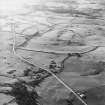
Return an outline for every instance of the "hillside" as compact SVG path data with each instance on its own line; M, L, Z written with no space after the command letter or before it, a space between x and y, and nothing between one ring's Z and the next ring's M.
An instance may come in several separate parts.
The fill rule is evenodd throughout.
M19 1L15 0L1 0L0 3L0 68L0 105L33 105L38 104L36 100L38 97L38 103L41 105L86 105L81 102L68 88L53 76L55 75L59 79L63 80L66 85L70 88L77 94L81 94L87 97L81 99L89 105L105 105L105 43L105 1L95 0L33 0L23 0ZM22 94L22 91L26 89L26 99L27 100L19 98L21 93L23 98L25 93ZM55 67L50 68L52 61ZM35 95L29 91L33 92L35 89ZM49 74L52 72L54 75ZM71 100L73 100L71 104ZM29 95L28 92L31 94ZM34 101L33 96L35 99Z

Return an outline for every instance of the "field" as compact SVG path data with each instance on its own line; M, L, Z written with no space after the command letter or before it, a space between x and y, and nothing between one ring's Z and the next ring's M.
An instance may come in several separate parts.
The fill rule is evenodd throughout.
M3 6L0 6L0 105L105 105L105 18L105 1L97 0L43 0L37 1L31 0L21 1L13 0L6 2L6 0L2 1L2 0L0 2Z

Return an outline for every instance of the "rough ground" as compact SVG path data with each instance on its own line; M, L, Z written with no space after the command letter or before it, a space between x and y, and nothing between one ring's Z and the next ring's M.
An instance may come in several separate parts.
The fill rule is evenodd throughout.
M38 71L39 67L49 70L49 66L52 60L56 62L57 66L64 68L61 72L56 75L63 80L66 84L77 92L85 92L86 99L82 99L89 105L105 105L105 18L105 0L47 0L43 0L39 2L34 2L34 0L29 1L31 2L26 2L25 6L15 12L5 13L1 9L0 22L0 79L0 105L4 105L4 103L8 103L13 97L9 95L6 95L2 92L5 90L10 90L10 87L5 87L1 86L1 84L6 83L12 84L18 80L9 77L14 76L24 80L25 81L31 81L32 77L28 77L24 78L24 71L27 70ZM47 105L71 105L66 102L70 97L71 92L66 88L57 80L53 76L49 76L35 89L41 98L39 100L40 104ZM73 105L83 105L75 96L74 102L73 100ZM8 105L18 105L14 102ZM31 76L33 72L29 74ZM13 51L15 47L15 52Z

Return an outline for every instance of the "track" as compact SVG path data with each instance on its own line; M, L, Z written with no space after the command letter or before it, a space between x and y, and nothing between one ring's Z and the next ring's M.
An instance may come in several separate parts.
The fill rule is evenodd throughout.
M70 87L61 79L58 77L52 72L48 69L46 69L42 67L41 66L41 65L36 64L32 64L21 56L16 53L15 49L16 37L15 31L15 27L12 23L11 27L13 34L13 39L14 39L13 43L14 41L13 46L13 52L14 56L15 56L21 60L25 62L34 66L34 67L38 67L42 69L43 69L49 73L54 77L63 85L71 92L76 96L78 100L81 100L79 101L85 105L88 105L86 103L75 91Z

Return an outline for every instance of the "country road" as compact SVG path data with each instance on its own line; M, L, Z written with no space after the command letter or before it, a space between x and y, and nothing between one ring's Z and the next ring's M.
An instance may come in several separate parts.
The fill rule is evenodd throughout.
M0 0L0 105L78 105L105 105L105 0Z

